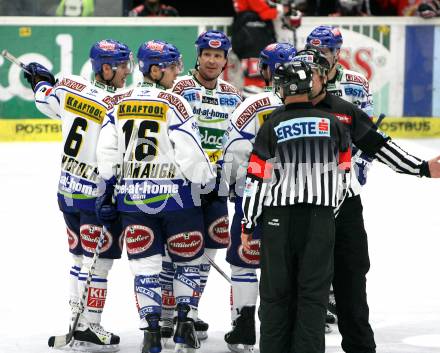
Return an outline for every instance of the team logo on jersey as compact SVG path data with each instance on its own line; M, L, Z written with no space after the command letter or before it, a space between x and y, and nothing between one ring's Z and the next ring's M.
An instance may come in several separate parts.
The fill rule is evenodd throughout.
M68 243L69 247L70 250L74 250L77 246L79 242L79 238L77 234L74 231L69 228L67 228Z
M240 130L248 123L258 110L262 108L270 105L270 100L267 96L256 101L251 104L240 114L235 123L235 124L239 130L240 128Z
M105 40L103 40L98 43L99 48L105 51L112 51L116 50L116 44L114 43L109 42Z
M252 265L259 265L260 261L260 240L256 239L249 241L250 249L251 250L245 250L242 245L239 246L238 251L239 258L246 263Z
M183 119L187 120L190 116L190 115L185 107L184 103L183 103L181 98L172 94L165 92L161 92L158 94L158 98L160 98L164 99L170 103L170 105L174 106L176 109L180 114Z
M202 103L210 104L213 105L217 105L219 104L218 99L214 97L204 96L202 98Z
M346 76L346 81L356 83L362 85L367 91L369 88L369 84L367 80L360 76L352 74L347 73L345 76Z
M211 223L210 227L209 225L208 233L211 239L215 242L219 244L226 245L229 243L229 220L227 216L226 216L219 218Z
M224 83L220 83L219 86L221 92L226 92L233 93L237 94L240 98L241 100L241 94L239 90L238 90L234 87L228 84Z
M89 224L85 224L80 227L81 243L82 247L85 251L90 253L94 253L100 237L101 235L102 227L94 225ZM100 252L102 253L108 250L111 246L113 242L113 238L111 234L107 231L104 235L104 240Z
M278 138L278 143L293 139L303 138L308 137L330 137L330 121L328 118L310 117L306 117L302 118L292 119L279 123L274 129L276 134Z
M161 102L145 101L141 101L127 100L118 105L118 118L122 120L123 119L151 119L155 120L166 121L166 115L168 110L168 106Z
M222 44L220 40L215 40L213 39L208 42L208 43L210 47L216 49L222 46L220 45Z
M202 248L203 244L203 236L201 232L195 231L190 232L180 233L168 238L167 243L168 247L168 251L173 254L186 258L192 257L199 253Z
M141 225L131 225L126 228L124 232L127 250L128 254L133 255L139 254L149 249L153 243L154 239L154 234L153 230L148 227Z
M67 78L63 78L61 82L56 85L57 86L64 86L74 90L80 92L86 87L86 85L75 81Z
M199 126L199 127L201 138L202 148L210 150L214 149L218 149L222 147L222 141L224 133L224 131L220 129L208 128L203 127Z
M95 122L101 125L106 113L106 109L102 106L91 100L83 98L79 96L70 93L66 93L65 110Z
M184 79L186 80L182 80L177 83L176 84L173 88L173 92L179 94L179 95L187 88L195 87L195 84L193 80L191 79Z

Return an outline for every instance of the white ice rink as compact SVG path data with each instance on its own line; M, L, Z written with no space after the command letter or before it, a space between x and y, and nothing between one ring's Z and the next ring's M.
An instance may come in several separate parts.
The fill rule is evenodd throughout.
M62 217L57 207L56 192L60 161L60 143L1 143L0 148L0 171L1 193L0 213L1 235L0 276L0 353L32 353L55 352L47 347L47 339L50 335L66 333L69 324L68 287L68 274L71 263L67 250L67 237ZM378 353L428 353L440 351L440 181L397 174L375 161L363 193L364 213L369 239L371 267L368 277L368 295L371 321L375 334ZM103 326L121 336L121 353L137 352L143 334L137 329L138 319L134 302L132 277L125 257L116 263L109 277L108 299L103 317ZM229 304L229 285L213 270L200 305L200 316L210 324L210 337L202 346L201 352L228 352L222 336L230 327ZM440 139L434 140L401 140L397 142L408 151L426 160L440 154ZM327 353L341 352L339 335L336 331L326 336ZM229 274L223 251L217 255L216 262Z

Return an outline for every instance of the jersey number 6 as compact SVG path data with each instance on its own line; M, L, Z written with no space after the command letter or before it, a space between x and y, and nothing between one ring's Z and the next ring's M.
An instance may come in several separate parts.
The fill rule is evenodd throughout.
M137 136L137 141L134 154L136 161L145 161L149 162L153 160L157 155L158 149L158 140L154 137L148 136L148 132L153 133L158 133L160 129L160 125L158 122L150 120L145 120L140 123ZM122 129L125 135L125 148L127 149L131 138L134 124L134 120L127 120L127 122L123 125ZM125 151L129 153L132 151Z

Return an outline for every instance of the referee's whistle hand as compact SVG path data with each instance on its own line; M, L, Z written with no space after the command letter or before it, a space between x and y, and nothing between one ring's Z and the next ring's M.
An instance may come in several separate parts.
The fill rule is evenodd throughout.
M244 250L249 251L250 251L250 242L252 239L252 234L241 233L241 242L244 249Z
M429 169L431 178L440 178L440 156L438 156L428 161Z

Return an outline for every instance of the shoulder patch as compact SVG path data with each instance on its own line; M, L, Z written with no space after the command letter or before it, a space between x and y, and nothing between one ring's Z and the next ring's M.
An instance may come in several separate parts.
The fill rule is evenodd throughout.
M238 117L236 121L236 126L239 130L240 129L247 123L260 107L270 106L270 101L269 97L264 97L254 102L247 107Z
M182 117L186 120L190 117L190 115L185 107L185 106L181 99L172 94L165 92L161 92L158 94L158 98L164 99L170 103L173 107L175 107Z
M347 73L345 76L346 76L346 81L356 83L361 85L367 90L369 89L369 85L368 81L364 78L358 75L352 74Z
M333 113L337 118L340 122L345 124L350 125L352 124L352 116L344 114L337 113Z
M79 92L83 91L86 86L86 85L75 81L67 78L63 78L62 81L56 86L64 86Z
M175 93L180 95L186 88L193 87L197 87L192 79L186 79L180 81L174 86L172 91Z
M241 98L241 92L239 90L232 86L226 83L220 83L219 86L221 92L225 92L234 93L240 96Z

